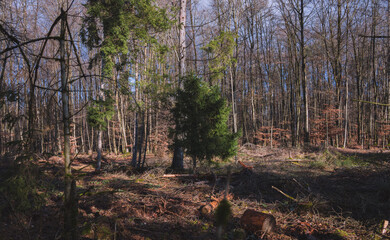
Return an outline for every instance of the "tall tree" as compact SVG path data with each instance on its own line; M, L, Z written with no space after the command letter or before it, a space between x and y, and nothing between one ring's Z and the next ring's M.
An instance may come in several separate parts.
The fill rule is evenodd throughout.
M64 11L65 4L63 3L61 7L61 15L60 43L60 51L61 85L63 116L64 142L64 147L63 154L64 158L65 170L64 211L64 239L77 239L77 212L75 194L75 181L72 177L70 155L70 118L69 95L68 71L69 67L66 63L66 55L65 44L66 38L65 34L66 32L67 12Z
M82 33L83 41L87 44L90 49L95 48L100 48L100 56L102 60L102 85L105 78L111 79L115 65L118 64L115 60L124 58L117 58L117 56L127 56L129 49L129 40L139 39L153 42L154 38L149 33L151 29L159 31L168 29L170 22L164 9L159 8L154 5L151 0L138 0L127 1L121 0L117 1L109 0L89 0L86 5L87 9L87 15L84 21L84 27ZM100 129L98 135L99 142L102 134ZM98 150L102 143L98 143ZM100 22L102 25L102 29L99 28ZM98 155L98 163L100 160L100 155ZM134 152L139 147L135 147ZM134 166L134 161L131 162Z
M179 86L177 87L181 88L182 84L181 79L186 73L186 27L185 29L186 22L187 0L180 0L180 4L179 27ZM184 168L183 157L183 149L179 144L175 144L174 149L174 153L171 168L175 170L181 170ZM175 138L175 142L179 143L181 136L176 134Z

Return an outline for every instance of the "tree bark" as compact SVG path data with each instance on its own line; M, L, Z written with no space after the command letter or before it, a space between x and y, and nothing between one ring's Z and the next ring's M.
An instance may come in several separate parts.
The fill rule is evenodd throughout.
M180 8L179 25L180 23L179 30L179 45L180 51L179 73L180 77L184 76L186 69L185 61L186 61L185 37L186 11L186 6L187 0L180 0ZM184 166L183 159L183 149L179 146L175 144L174 154L172 162L171 168L175 170L182 170ZM179 82L179 87L183 87L180 79ZM176 138L181 137L183 136L176 136Z
M245 230L251 232L255 232L260 231L264 233L268 233L274 231L276 227L276 222L275 218L271 215L260 212L250 209L249 209L245 211L240 220L241 224Z
M308 96L308 91L306 75L306 63L305 48L304 27L304 0L301 0L300 3L299 15L300 29L300 51L301 57L301 80L303 92L303 102L305 110L304 112L305 114L304 135L304 145L308 145L310 143L309 126L309 117Z
M61 15L60 46L60 53L61 75L61 87L63 110L64 143L64 153L65 175L64 206L64 239L77 239L77 201L75 195L75 182L72 176L71 170L70 151L70 120L69 97L68 72L65 60L66 55L65 50L65 35L67 16L66 12L61 8Z
M96 169L98 172L101 168L102 152L102 137L103 131L99 129L98 128L97 141L97 162Z

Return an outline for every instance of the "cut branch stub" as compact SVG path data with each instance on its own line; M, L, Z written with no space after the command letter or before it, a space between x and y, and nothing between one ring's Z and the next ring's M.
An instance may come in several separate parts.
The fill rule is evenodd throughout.
M268 233L274 231L274 230L276 226L276 222L275 218L271 215L260 212L250 209L249 209L245 211L240 220L242 226L247 232L251 232L254 233L260 231L264 233Z

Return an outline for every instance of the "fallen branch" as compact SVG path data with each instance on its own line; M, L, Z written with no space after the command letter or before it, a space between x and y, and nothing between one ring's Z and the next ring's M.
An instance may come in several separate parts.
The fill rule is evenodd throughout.
M246 169L250 170L253 169L253 166L248 166L243 163L240 161L237 162L245 169Z
M161 177L167 178L180 177L194 177L194 174L165 174Z
M271 154L260 155L262 156L256 156L256 155L253 157L262 158L263 158L271 156L276 155L276 153L269 153Z
M288 159L283 161L288 162L306 162L311 161L313 160L307 159Z
M384 106L388 106L386 107L390 106L390 104L388 104L376 102L367 101L358 99L352 99L352 101L364 103L375 105Z
M298 166L303 166L303 165L297 162L294 161L290 163Z
M298 200L287 194L282 191L276 187L274 186L271 187L286 197L296 202L298 202Z

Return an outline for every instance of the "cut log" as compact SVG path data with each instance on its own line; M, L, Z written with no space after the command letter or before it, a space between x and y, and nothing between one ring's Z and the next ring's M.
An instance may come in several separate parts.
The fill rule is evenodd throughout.
M199 208L199 210L202 216L209 217L211 216L214 211L218 206L221 201L225 198L229 201L230 201L234 198L233 194L226 194L226 196L215 197L211 196L211 201L203 205Z
M200 207L200 209L199 209L202 216L206 217L210 217L214 211L217 207L219 203L219 201L214 200Z
M242 227L248 232L256 233L257 232L261 231L263 234L271 232L275 230L276 225L276 221L274 217L272 215L260 212L250 209L249 209L245 211L240 220Z

